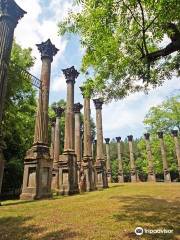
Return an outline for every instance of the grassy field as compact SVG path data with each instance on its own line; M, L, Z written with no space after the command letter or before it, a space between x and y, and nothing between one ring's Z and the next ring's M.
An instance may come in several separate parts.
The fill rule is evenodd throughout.
M114 240L145 239L163 240L168 239L180 239L180 183L174 183L170 184L160 183L152 184L146 183L112 184L109 189L68 197L57 197L51 200L46 200L29 202L17 201L9 201L3 202L3 206L0 207L0 240L58 240L62 239L83 240ZM138 226L148 229L173 229L175 234L154 234L156 235L145 234L140 237L135 236L134 229Z

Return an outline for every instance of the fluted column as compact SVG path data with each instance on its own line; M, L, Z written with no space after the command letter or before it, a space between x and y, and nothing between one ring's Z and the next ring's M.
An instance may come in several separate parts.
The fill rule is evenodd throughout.
M38 49L41 54L42 65L41 74L41 87L39 95L38 109L37 114L35 126L34 145L39 144L49 145L48 144L48 116L49 96L50 82L51 68L51 64L53 60L53 56L57 55L58 50L51 42L49 38L46 42L42 42L41 44L37 44Z
M6 93L7 87L7 73L12 47L14 32L19 20L23 17L26 12L19 7L15 2L14 0L0 0L0 192L1 194L1 189L3 177L4 167L4 161L3 150L5 147L3 140L2 127L3 111Z
M174 139L175 145L176 154L178 163L178 167L179 177L180 179L180 145L178 137L178 130L172 130L172 134Z
M50 124L51 122L51 142L50 153L51 159L54 159L54 146L55 134L55 130L56 118L52 118Z
M60 150L60 118L61 118L64 111L64 109L60 107L54 107L53 109L56 115L55 133L54 146L54 162L55 166L57 164L59 160Z
M133 146L133 136L131 135L129 136L128 137L129 148L130 156L130 164L131 178L131 182L137 182L139 180L138 175L136 168L134 155Z
M104 188L108 187L108 183L106 170L104 154L103 147L103 135L102 116L102 110L103 100L101 99L93 99L96 110L96 120L97 138L97 147L96 152L97 150L96 157L96 169L97 179L96 177L97 188Z
M62 195L71 195L79 192L78 181L78 174L77 157L75 153L75 124L74 103L74 88L75 80L79 75L79 73L75 69L73 65L71 68L64 69L62 70L66 80L67 86L67 98L65 116L65 129L64 146L64 150L63 155L59 156L61 157L59 163L59 193Z
M171 178L168 165L167 157L164 141L163 136L163 132L159 132L157 133L159 138L160 143L161 153L163 163L164 179L165 182L171 182Z
M53 57L57 54L58 50L51 42L49 38L47 41L37 45L38 49L41 54L42 65L41 74L41 83L39 95L39 99L36 118L35 127L34 142L32 148L27 151L24 164L23 187L21 196L20 197L22 200L27 199L29 200L36 199L48 198L52 196L51 192L51 188L52 172L53 162L50 155L50 151L48 145L48 125L49 119L48 114L49 96L50 82L51 68L51 64L53 60Z
M155 182L156 180L155 172L154 171L153 158L150 142L150 135L151 134L147 133L145 134L144 135L144 136L146 144L147 159L148 161L148 177L147 181L150 182Z
M116 137L117 142L117 146L118 160L118 181L119 183L123 183L124 181L123 166L122 161L122 157L121 142L121 137Z
M74 104L75 122L75 152L77 156L77 162L80 163L81 161L81 134L80 130L81 132L80 126L81 128L80 116L80 112L83 107L83 105L79 103L75 103L77 104Z
M111 183L112 181L111 164L110 166L110 147L109 142L110 144L110 138L105 138L106 146L106 165L107 173L108 183Z
M79 75L79 73L75 70L74 65L73 67L62 70L65 76L67 85L67 102L65 114L65 136L64 151L67 152L74 152L75 148L74 143L74 130L75 126L74 111L74 88L75 80Z
M83 163L83 169L85 177L85 191L90 191L94 190L93 171L92 153L91 136L91 121L90 117L91 115L90 104L91 92L89 91L85 91L85 89L83 85L82 87L80 87L83 96L84 102L84 119L83 123L84 129L84 144Z

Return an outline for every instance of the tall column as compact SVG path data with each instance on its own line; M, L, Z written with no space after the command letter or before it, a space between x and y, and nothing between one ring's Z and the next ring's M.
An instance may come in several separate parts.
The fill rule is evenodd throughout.
M155 175L153 161L153 157L151 149L150 140L150 135L151 134L148 133L144 134L146 145L147 158L148 162L148 182L154 182L156 181L156 177Z
M119 183L123 183L124 181L123 165L122 161L122 157L121 142L121 137L116 137L117 143L118 160L118 181Z
M67 85L67 101L65 115L65 136L64 151L63 155L61 155L59 163L59 182L60 186L59 189L59 193L62 195L69 195L74 194L79 192L78 186L77 165L77 157L75 153L74 134L75 127L74 108L74 88L75 80L79 75L79 73L75 70L74 65L73 67L62 70L65 76Z
M58 50L51 42L49 38L47 41L37 45L38 49L41 54L42 65L41 74L41 86L39 94L39 99L36 119L35 128L34 141L33 145L31 149L27 151L24 164L24 168L23 187L21 196L21 199L38 199L51 197L51 191L52 169L52 162L48 145L48 114L49 96L50 82L51 68L51 64L53 60L53 56L57 54Z
M60 149L60 117L61 119L63 112L64 114L64 109L60 107L54 107L54 109L53 109L56 115L55 133L54 146L54 167L56 166L59 161Z
M138 174L136 168L134 156L133 145L133 136L131 135L129 136L128 137L129 148L130 156L130 167L131 171L130 169L131 173L131 182L137 182L139 179Z
M55 134L55 130L56 118L52 118L50 121L51 125L51 142L50 153L51 159L54 159L54 146Z
M83 87L80 87L84 100L84 120L83 125L84 123L84 149L83 160L82 167L83 165L83 170L85 185L85 191L92 191L95 189L94 176L93 162L92 155L91 135L91 123L90 114L91 116L90 104L91 92L84 91L87 90Z
M180 179L180 146L178 138L178 130L172 130L172 134L174 138L176 153L178 163L178 167L179 177Z
M102 117L102 110L103 100L101 99L93 99L94 102L96 110L96 119L97 137L97 151L95 168L96 170L96 185L98 189L101 188L106 188L108 187L108 183L106 170L104 154L103 149L103 136Z
M111 164L110 166L110 148L109 141L110 143L110 138L105 138L106 146L106 163L107 175L108 183L111 183L112 181Z
M3 112L5 98L6 94L7 86L7 73L10 57L11 52L14 33L14 31L17 25L19 20L27 13L19 7L15 2L14 0L0 0L0 192L1 194L1 189L3 177L4 169L4 162L5 162L4 158L3 151L5 147L5 144L3 140L2 126Z
M75 122L75 153L77 156L78 175L78 182L80 181L80 177L81 163L82 158L81 157L81 127L80 114L81 110L83 107L83 105L79 103L75 103L77 104L74 104Z
M163 132L159 132L157 133L160 141L161 154L162 156L163 163L164 179L165 182L171 182L171 178L169 170L167 158L165 146L163 136Z
M60 154L60 119L64 111L64 109L60 107L53 107L53 109L56 115L55 129L54 140L54 147L53 164L52 181L52 182L51 186L53 190L58 192L59 186L59 171L58 166Z

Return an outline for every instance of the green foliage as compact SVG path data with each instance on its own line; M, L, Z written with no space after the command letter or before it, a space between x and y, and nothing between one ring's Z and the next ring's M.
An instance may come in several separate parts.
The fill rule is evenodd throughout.
M169 79L174 71L179 75L179 52L170 55L163 59L160 59L153 63L149 62L148 56L152 53L162 48L165 38L168 43L167 37L172 35L172 30L170 31L167 27L169 23L175 23L178 29L180 25L180 1L174 0L169 1L163 0L158 1L152 0L121 0L76 0L75 4L82 6L82 11L77 13L70 12L68 16L64 21L59 23L59 33L62 35L66 33L70 33L79 34L81 38L81 45L86 49L82 63L82 73L92 69L92 75L87 81L87 86L94 89L94 93L102 93L106 100L116 99L120 99L133 92L143 90L148 91L150 87L155 87L161 85L165 79Z
M154 163L155 169L157 174L161 174L163 170L162 160L161 156L160 145L159 140L157 136L157 132L161 130L162 131L164 132L164 140L166 148L167 158L169 166L170 172L171 170L172 175L176 176L177 172L177 160L175 150L174 142L173 138L171 134L171 130L175 127L179 129L180 125L180 111L179 113L180 105L180 96L178 95L165 100L162 104L161 104L155 107L152 107L149 111L145 118L144 123L147 129L147 130L151 135L151 143L152 151L154 159ZM146 148L145 143L143 139L140 139L138 146L139 149L141 154L139 158L143 160L143 163L146 158ZM147 172L147 166L148 165L144 166L144 171Z
M33 140L34 126L35 113L36 105L35 95L36 93L31 84L30 79L23 75L21 71L15 67L10 64L8 75L8 83L7 94L6 98L4 120L3 125L3 129L4 139L6 144L6 148L4 152L6 161L6 165L4 178L3 183L3 189L5 190L9 188L16 188L20 187L22 182L23 166L23 162L25 153L31 145ZM24 69L27 70L33 65L34 60L31 56L31 49L22 49L18 44L14 43L11 56L11 59L15 64Z

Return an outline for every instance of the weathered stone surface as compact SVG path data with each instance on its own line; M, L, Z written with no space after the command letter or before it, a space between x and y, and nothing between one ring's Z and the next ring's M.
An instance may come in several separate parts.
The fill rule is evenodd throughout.
M43 145L37 144L27 151L26 157L24 163L23 187L21 197L20 195L21 200L31 200L38 199L47 198L51 197L51 190L52 168L52 162L50 158L49 149L48 147Z
M111 164L110 166L110 148L109 144L110 142L110 138L105 138L106 146L106 163L107 175L108 183L111 183L112 181Z
M82 160L82 156L81 149L82 151L81 140L81 125L80 116L80 112L83 107L83 105L79 103L75 103L77 104L74 104L75 122L75 153L77 157L78 177L78 184L80 181L80 175Z
M165 182L171 182L171 178L169 170L167 158L165 146L163 136L163 132L159 132L157 133L160 141L161 154L163 163L164 179Z
M97 150L96 157L96 162L95 166L96 172L96 186L98 189L103 188L107 188L108 186L107 174L106 169L105 159L103 149L103 137L102 118L102 110L103 100L101 99L93 99L96 110L96 119L97 137L97 147L96 152Z
M81 191L92 191L96 189L95 184L95 180L93 163L92 154L91 134L91 125L90 116L91 112L90 107L90 100L91 94L85 94L85 89L82 87L80 87L84 100L84 111L83 134L83 140L84 145L83 150L84 150L83 155L82 169L82 173L80 185L82 187Z
M178 163L178 167L179 177L180 179L180 145L178 137L178 131L176 130L172 130L172 134L174 138L175 146L176 154Z
M53 57L58 51L49 39L48 41L37 45L38 48L41 54L42 63L41 78L41 86L39 94L39 99L36 120L35 127L34 142L33 146L27 153L25 158L24 167L23 188L22 193L20 197L22 199L39 199L44 198L51 197L51 186L52 176L53 160L50 155L50 151L48 147L48 123L49 121L48 116L49 94L50 84L51 64Z
M50 120L51 122L50 121L51 125L51 142L50 153L51 159L54 159L54 146L55 134L55 130L56 118L53 118Z
M74 89L75 79L78 77L79 73L74 69L76 68L73 67L62 70L65 76L67 85L67 101L65 115L65 136L64 153L60 157L58 165L59 169L59 194L65 195L63 194L69 195L74 194L79 192L78 184L77 163L77 157L75 153L75 139L74 135L75 131L75 126L74 105Z
M150 140L150 135L151 134L148 133L144 134L144 135L146 143L147 161L148 159L148 182L154 182L156 181L156 177L155 175L153 161L153 157L151 149Z
M117 143L118 160L118 181L119 183L123 183L124 181L123 165L122 161L122 157L121 142L121 137L116 137Z
M128 137L129 148L130 156L130 167L131 171L130 169L131 173L131 182L135 182L139 181L139 178L136 168L134 156L133 145L133 136L131 135L129 136Z

